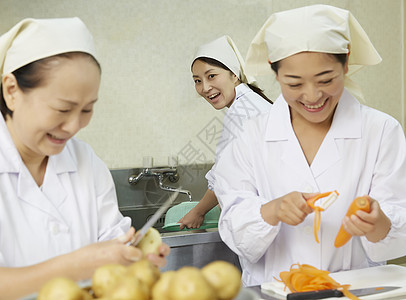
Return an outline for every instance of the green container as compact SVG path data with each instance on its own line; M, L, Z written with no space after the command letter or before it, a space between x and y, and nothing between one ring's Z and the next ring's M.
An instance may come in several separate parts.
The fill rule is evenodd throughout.
M180 231L180 224L177 222L183 217L193 208L198 204L198 201L186 201L172 207L166 212L164 225L162 228L168 231ZM220 215L220 207L216 206L206 214L203 222L199 229L203 229L216 228L218 227L218 222ZM185 227L182 231L195 230L197 228L191 228L189 229Z

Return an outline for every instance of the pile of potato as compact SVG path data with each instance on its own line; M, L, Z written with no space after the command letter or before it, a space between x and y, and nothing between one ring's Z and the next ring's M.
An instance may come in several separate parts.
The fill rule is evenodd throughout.
M36 300L88 300L92 299L117 300L192 300L231 300L237 296L241 287L241 274L238 268L232 264L225 261L215 261L208 264L201 269L190 266L183 267L176 271L170 271L162 272L147 259L143 259L126 267L119 264L110 264L99 267L93 274L90 287L82 288L75 282L67 278L59 277L48 281L41 289Z
M162 272L145 258L127 267L117 264L109 264L98 268L93 275L91 287L82 288L75 282L67 278L59 277L48 281L41 289L38 295L37 300L88 300L92 299L117 300L191 300L223 300L234 299L239 293L241 286L241 273L233 264L223 261L215 261L205 266L201 269L190 266L183 267L176 271L170 271Z

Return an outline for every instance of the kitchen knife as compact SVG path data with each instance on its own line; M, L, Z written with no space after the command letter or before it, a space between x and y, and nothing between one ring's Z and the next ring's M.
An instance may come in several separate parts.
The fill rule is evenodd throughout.
M140 230L135 233L130 243L130 245L135 246L139 243L146 233L156 222L169 207L172 203L177 197L179 193L178 191L175 191L162 205L154 214L143 226Z
M321 299L333 297L343 297L344 295L340 290L334 289L330 289L328 290L321 290L305 292L299 292L291 293L287 295L287 300L295 300L316 299ZM382 293L389 291L400 288L395 286L384 286L380 287L375 287L349 290L349 292L357 296L363 296Z

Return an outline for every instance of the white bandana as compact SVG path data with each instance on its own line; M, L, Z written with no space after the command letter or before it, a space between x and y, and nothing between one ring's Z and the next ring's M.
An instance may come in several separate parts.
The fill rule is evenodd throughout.
M254 77L246 75L244 70L245 68L245 64L243 59L238 49L232 39L228 36L223 36L202 46L200 46L197 50L193 59L192 64L197 58L204 57L215 59L223 64L227 67L239 78L241 82L256 85L256 82Z
M350 52L348 64L349 68L348 76L352 74L363 66L378 64L382 59L372 44L364 30L355 18L349 11L332 6L318 4L285 11L272 14L259 31L253 40L248 50L246 61L246 72L253 75L262 75L274 72L269 67L269 62L275 62L292 55L304 51L329 53L338 54Z
M30 63L44 58L63 53L72 52L84 52L90 54L96 59L95 49L93 39L85 24L79 18L75 17L73 18L45 19L25 19L21 21L0 37L0 74L3 75L14 71Z

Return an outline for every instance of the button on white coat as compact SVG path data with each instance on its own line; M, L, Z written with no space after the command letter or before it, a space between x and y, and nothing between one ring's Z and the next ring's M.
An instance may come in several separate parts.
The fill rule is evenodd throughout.
M53 224L50 226L50 230L53 235L57 235L60 231L59 229L59 225L57 224Z

